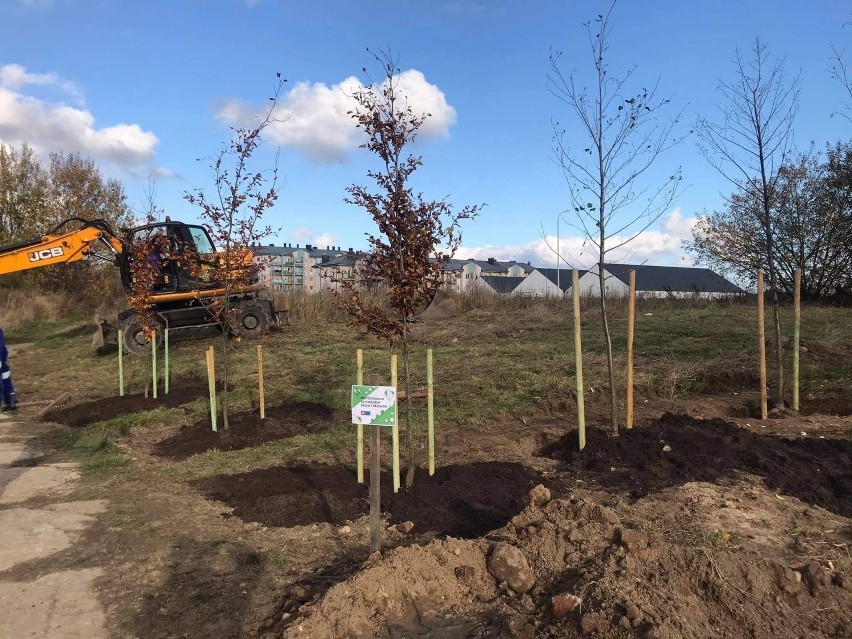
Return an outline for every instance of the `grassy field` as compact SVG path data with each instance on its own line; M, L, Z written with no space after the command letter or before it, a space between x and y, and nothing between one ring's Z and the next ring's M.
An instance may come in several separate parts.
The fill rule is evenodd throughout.
M357 348L365 349L365 372L389 377L390 350L348 326L323 298L294 302L293 325L263 338L267 416L285 413L303 403L325 416L316 430L223 451L230 433L209 434L209 405L204 396L206 347L214 343L221 364L223 339L217 332L172 335L171 390L168 399L145 400L141 396L151 369L145 357L126 357L126 389L138 411L101 419L99 411L119 406L117 354L93 355L87 317L31 321L7 332L14 378L22 402L52 399L69 391L74 400L54 417L82 419L81 427L28 424L52 453L38 462L79 461L85 475L74 499L106 499L110 503L97 528L72 553L52 559L54 569L83 565L104 569L98 587L115 637L172 636L281 636L280 632L247 634L260 628L280 628L290 585L306 580L322 589L360 569L369 549L366 516L333 524L327 519L306 525L264 524L236 509L258 503L282 516L315 505L322 514L332 504L366 503L354 480L355 432L347 417L349 387L355 380ZM466 300L455 317L442 322L416 324L412 359L415 390L425 384L425 349L434 348L439 476L462 473L446 494L417 503L442 515L455 501L466 521L484 496L458 497L467 487L500 496L529 490L522 480L476 473L489 466L525 473L544 470L567 487L593 486L594 472L587 469L577 476L540 450L561 440L576 423L572 316L566 303L541 300ZM636 328L637 413L656 434L648 440L656 447L661 413L668 411L725 417L754 399L758 384L756 313L754 305L684 301L639 301ZM802 393L805 400L824 413L852 397L852 309L806 307L803 320ZM606 426L606 368L598 311L586 304L582 314L588 424ZM255 342L232 343L231 416L257 410L257 363ZM626 303L613 300L611 318L620 401L624 400ZM833 437L840 428L829 415L782 420L758 436L817 430ZM649 530L693 503L673 505L681 490L648 500L648 512L636 516ZM188 434L208 437L214 444L182 458L162 455L162 445ZM703 433L703 421L685 420L691 430L674 444L679 453L714 445L687 440ZM730 486L734 472L722 489L726 499L750 500L756 480L748 475L741 490ZM423 401L414 410L419 462L425 466ZM713 500L711 510L688 517L690 535L706 535L702 520L719 510ZM767 510L789 504L770 491L754 516L763 524ZM590 433L590 464L609 442L603 434ZM808 476L814 466L811 458L798 465L780 464L792 474ZM772 539L787 540L791 524L771 523ZM702 472L702 459L681 458L686 474ZM210 494L213 486L243 495L241 502ZM841 530L835 522L801 520L794 524ZM445 480L415 482L415 489L441 490ZM792 334L791 309L784 309L784 335ZM639 419L636 437L623 436L620 442L645 441ZM272 419L242 432L269 432ZM24 420L32 419L39 407L22 407ZM641 449L640 463L658 452ZM612 479L610 461L599 475ZM680 519L665 529L684 530ZM802 506L784 511L795 519ZM770 391L774 388L770 353ZM407 543L398 533L393 544Z
M485 303L486 308L466 308L448 321L417 324L412 355L414 388L425 386L425 350L435 349L436 422L442 430L486 428L503 420L558 415L572 416L575 404L572 319L568 305L558 301L513 300L503 307ZM745 304L649 300L638 302L636 330L636 384L639 400L757 389L756 307ZM295 308L294 325L264 338L266 405L284 401L313 401L342 411L348 408L349 384L354 382L356 348L365 348L365 372L389 376L389 349L347 325L335 313L330 320L321 303ZM117 395L117 355L95 356L90 351L88 328L79 319L36 322L8 334L15 380L24 401L50 398L71 390L76 400ZM852 392L852 309L806 306L802 328L802 343L812 346L802 356L802 393L834 398ZM206 400L199 399L180 409L160 409L121 417L80 429L62 429L56 435L67 448L85 457L88 469L102 474L120 468L127 472L128 454L115 447L133 430L196 423L210 414ZM184 462L159 466L157 472L172 476L193 477L342 449L351 444L351 426L341 423L331 430L239 451L205 454ZM218 334L192 335L174 334L171 351L172 393L179 393L188 379L205 379L204 350L212 342L221 354L222 340ZM584 363L588 405L605 404L606 368L598 311L587 303L583 319ZM258 406L255 343L232 344L232 411L249 410ZM620 401L623 397L626 338L625 304L614 301L611 320ZM151 367L145 358L127 357L127 392L142 392ZM784 308L783 333L792 336L792 313ZM418 406L414 412L417 429L424 428L425 412ZM775 384L772 352L768 353L771 398ZM785 352L789 395L792 354Z

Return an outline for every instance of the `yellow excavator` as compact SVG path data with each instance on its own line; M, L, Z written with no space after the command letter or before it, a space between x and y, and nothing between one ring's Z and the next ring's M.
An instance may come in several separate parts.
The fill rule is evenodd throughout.
M41 237L0 247L0 276L51 265L72 263L87 258L98 258L112 262L119 268L122 284L127 293L133 284L132 255L131 247L155 234L169 245L168 259L157 259L157 277L148 298L156 320L162 328L179 329L206 326L217 326L240 338L254 338L266 333L271 325L289 324L288 310L277 311L263 288L257 283L230 291L230 307L236 311L228 318L223 317L226 289L222 282L211 281L212 267L223 257L216 250L208 232L203 226L172 221L167 217L165 222L142 225L115 233L106 221L70 218ZM150 349L150 340L130 309L120 312L115 323L98 317L99 329L92 342L95 347L117 342L117 329L123 330L123 346L126 351L136 354ZM157 339L162 339L162 331L156 331Z

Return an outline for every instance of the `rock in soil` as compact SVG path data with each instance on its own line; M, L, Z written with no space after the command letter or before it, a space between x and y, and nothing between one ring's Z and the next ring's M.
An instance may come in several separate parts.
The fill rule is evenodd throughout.
M532 505L537 506L545 506L551 499L551 492L548 488L541 484L537 484L529 493L529 500Z
M618 538L619 544L629 553L634 553L648 547L648 536L640 531L627 529L619 529Z
M558 618L564 618L566 615L579 609L582 603L582 599L574 595L565 593L567 594L556 595L551 598L551 602L554 615Z
M525 593L531 589L535 582L535 575L531 569L527 560L523 553L516 547L504 542L499 542L491 554L488 561L488 571L500 582L506 582L511 589L518 593Z
M414 523L411 521L406 521L400 523L396 525L396 530L401 533L406 534L410 533L414 527Z

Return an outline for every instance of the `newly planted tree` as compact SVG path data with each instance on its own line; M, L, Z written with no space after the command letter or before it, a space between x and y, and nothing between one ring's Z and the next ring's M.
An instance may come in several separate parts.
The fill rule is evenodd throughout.
M703 156L737 189L741 198L757 204L746 209L753 215L762 232L760 242L770 277L770 291L774 314L774 334L777 374L777 404L783 406L784 399L783 354L782 349L775 237L775 220L776 200L780 192L778 184L783 168L791 161L793 125L798 108L800 77L788 79L783 60L772 62L765 45L757 38L753 44L751 60L744 59L738 50L734 62L734 82L720 81L718 89L723 99L716 122L702 116L697 123Z
M476 216L482 206L467 206L457 212L447 200L426 200L410 186L411 177L422 164L422 158L411 154L409 149L429 114L416 112L399 88L399 67L389 51L373 55L384 73L381 83L372 82L353 96L357 105L351 114L367 140L360 146L376 156L380 168L368 171L367 175L375 184L373 189L358 185L349 186L346 202L362 207L369 213L379 231L366 237L371 250L361 263L359 277L341 281L341 303L351 315L352 321L401 351L406 395L404 416L407 440L407 462L406 487L412 486L416 465L414 435L411 421L410 322L420 307L431 299L440 284L442 260L454 254L461 240L460 221ZM364 295L364 287L372 283L387 291L387 304L382 304Z
M594 22L585 24L592 57L591 87L581 84L575 71L566 74L562 69L562 52L551 53L548 86L553 95L565 103L576 126L569 131L559 121L554 122L553 153L568 186L576 228L585 236L597 253L602 327L606 345L611 407L611 435L618 435L618 415L612 345L607 313L605 271L606 255L623 248L660 218L671 206L678 195L681 176L679 167L658 180L648 178L649 172L658 157L679 141L674 132L681 114L669 119L661 119L661 113L670 103L670 99L659 96L657 84L635 89L634 67L618 77L611 72L608 57L613 2L606 14L598 15Z
M263 132L276 121L275 110L279 94L286 81L278 73L273 96L254 124L248 127L232 127L232 138L210 162L214 188L209 196L201 187L185 194L185 200L201 208L200 217L220 250L207 275L210 280L221 283L225 295L211 299L211 312L220 318L223 337L222 376L222 393L219 403L222 410L224 429L229 427L227 391L231 342L228 335L239 324L242 307L236 303L237 299L254 288L260 266L254 262L251 246L272 233L272 229L262 219L278 198L278 159L277 154L272 169L256 169L255 154L264 142Z

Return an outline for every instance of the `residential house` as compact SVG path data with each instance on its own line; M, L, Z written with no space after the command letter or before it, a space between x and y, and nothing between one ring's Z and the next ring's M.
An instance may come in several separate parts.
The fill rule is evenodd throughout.
M500 295L511 295L515 290L526 278L522 276L503 276L483 275L476 280L469 288L468 290L472 292L477 291Z
M710 298L725 297L743 294L743 290L712 270L704 268L640 265L620 264L604 264L605 284L607 295L626 296L629 292L629 274L631 270L636 270L636 289L638 297L695 297ZM585 295L600 296L600 284L596 264L580 281L580 292Z
M513 261L499 261L494 258L490 258L486 260L478 260L470 259L461 261L462 267L459 290L463 292L469 288L476 280L483 276L508 277L523 277L530 268L529 265L523 265Z
M572 269L536 268L513 290L513 295L536 297L562 297L572 288ZM580 276L584 275L587 271L580 271Z
M328 259L324 259L319 263L314 265L313 269L317 271L317 291L324 291L328 290L337 291L341 290L346 282L353 282L359 277L358 270L366 256L364 252L350 252Z

